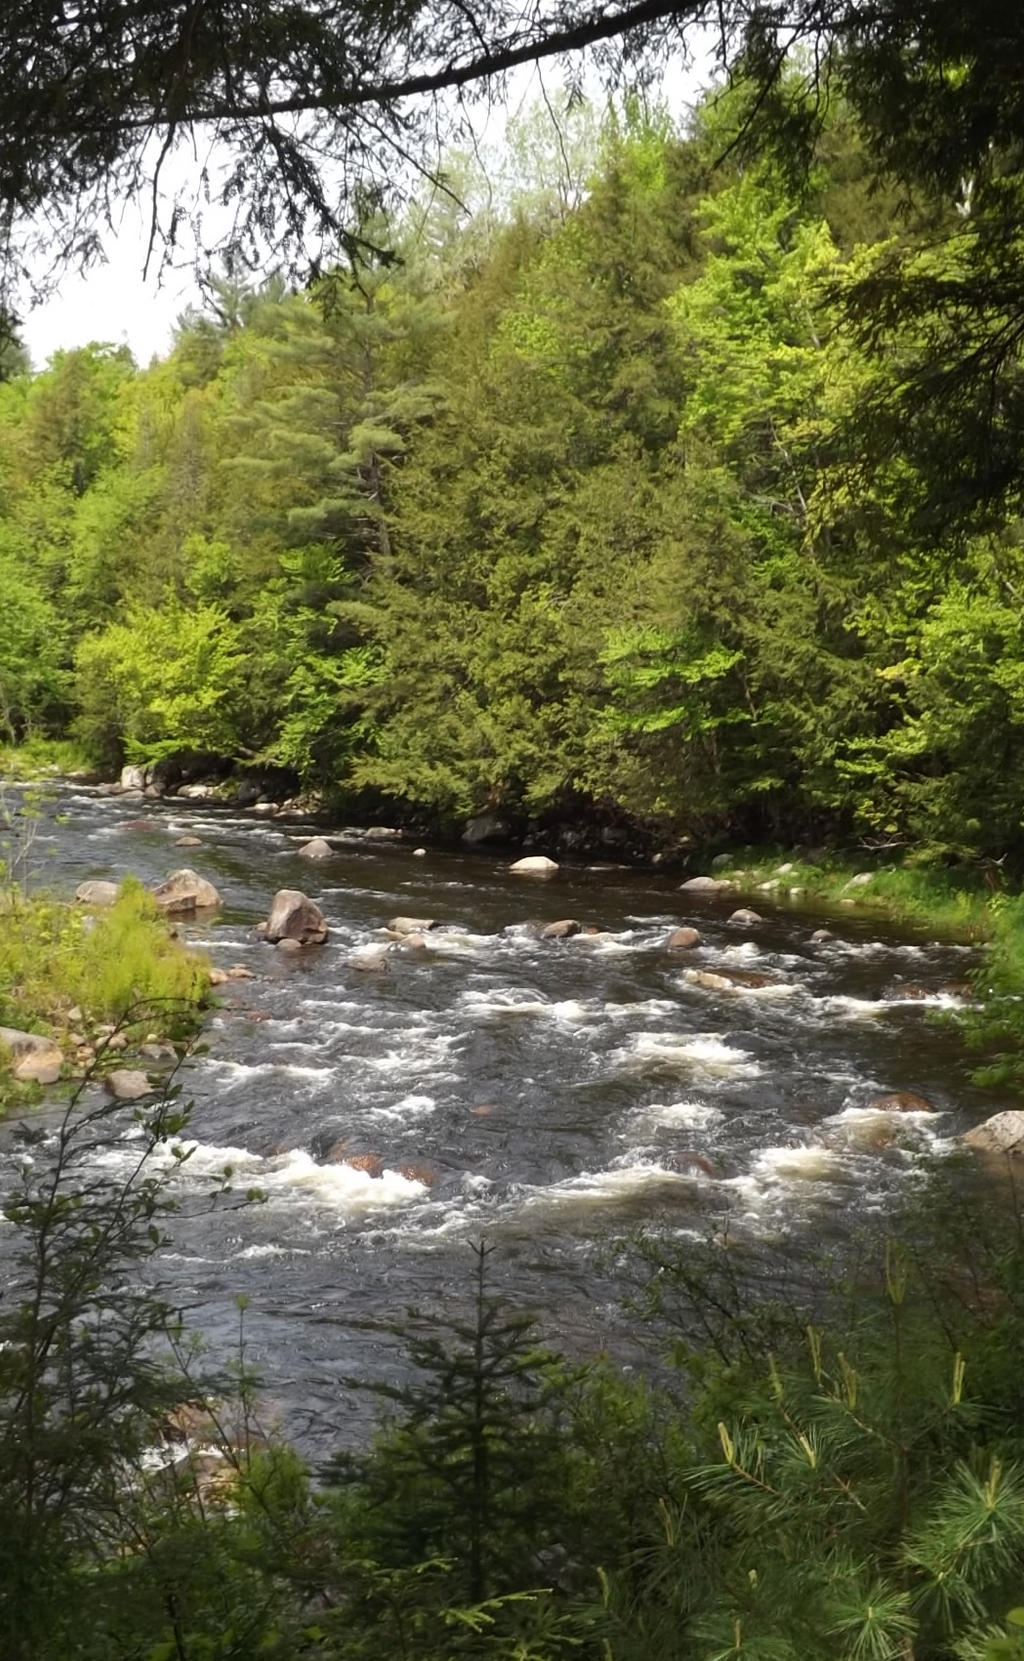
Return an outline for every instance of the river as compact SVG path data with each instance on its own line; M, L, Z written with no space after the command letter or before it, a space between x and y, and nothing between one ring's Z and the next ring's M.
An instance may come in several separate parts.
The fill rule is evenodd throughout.
M495 1285L540 1315L544 1338L580 1356L629 1340L608 1244L641 1223L679 1236L834 1239L854 1224L881 1234L969 1124L993 1109L992 1099L966 1083L956 1035L928 1017L958 1003L971 949L882 923L863 908L820 915L758 894L759 923L730 924L737 897L699 898L679 891L679 876L618 868L564 868L547 881L510 875L507 856L413 851L407 843L334 832L335 857L316 865L296 855L313 828L173 799L154 802L57 785L32 852L38 882L69 896L82 879L136 874L152 883L186 862L218 885L224 910L183 931L221 967L243 965L255 978L228 982L206 1028L205 1049L183 1071L194 1149L179 1178L188 1202L160 1265L188 1319L223 1357L238 1330L238 1296L245 1296L248 1357L265 1377L268 1402L289 1430L325 1424L344 1437L342 1376L385 1377L395 1368L396 1342L388 1327L409 1305L449 1312L469 1297L471 1241L492 1242ZM327 945L290 957L263 943L253 928L281 887L300 888L318 900L331 926ZM436 919L424 950L392 954L387 974L364 973L347 962L395 913ZM265 1202L242 1208L197 1204L207 1178L227 1163ZM903 1090L925 1096L935 1112L878 1112L873 1100ZM598 932L542 942L536 924L572 916ZM699 928L704 944L686 954L666 951L666 935L683 922ZM133 1132L129 1115L108 1160L128 1166ZM739 978L732 990L701 983L694 971ZM19 1156L9 1127L0 1150L7 1165ZM184 852L172 844L188 832L204 844ZM365 1155L377 1174L338 1162ZM811 940L824 921L833 938Z

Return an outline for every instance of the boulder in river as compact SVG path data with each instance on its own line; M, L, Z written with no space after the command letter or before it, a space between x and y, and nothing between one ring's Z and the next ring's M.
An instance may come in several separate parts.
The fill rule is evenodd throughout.
M563 919L549 923L540 930L540 937L544 940L563 940L582 933L582 924L575 919Z
M998 1113L965 1133L964 1141L979 1152L994 1153L1017 1157L1024 1156L1024 1110L1013 1109Z
M704 875L691 878L683 882L680 886L680 891L712 895L729 891L734 886L729 880Z
M827 928L819 928L814 931L810 937L811 944L823 944L832 941L834 938L833 934Z
M558 871L559 867L557 862L543 855L533 855L524 857L514 862L509 868L510 872L514 874L538 876L542 877L551 875Z
M176 839L174 846L188 848L199 847L203 846L202 839L193 835L184 835Z
M153 895L159 907L168 914L188 913L200 909L211 909L222 905L221 897L214 885L189 868L182 868L171 873L166 880L153 890Z
M299 890L282 889L274 895L263 936L269 943L276 943L284 939L292 939L303 945L322 944L328 937L327 923L318 905Z
M386 926L391 933L402 936L425 934L436 927L436 920L403 916L397 916L390 919Z
M106 1076L104 1083L109 1093L117 1100L136 1100L153 1093L153 1088L145 1072L135 1069L116 1069Z
M739 908L728 916L727 923L738 926L750 926L764 921L760 914L750 908Z
M80 884L75 892L75 899L79 904L94 906L111 906L116 902L120 886L115 882L104 880L89 880Z
M874 1098L867 1104L870 1110L878 1112L900 1112L904 1113L921 1112L935 1112L934 1105L925 1097L915 1092L907 1091L891 1092Z
M121 792L142 792L146 783L145 767L133 765L125 765L121 771L119 786Z
M324 837L315 837L303 844L297 851L299 857L313 861L325 860L333 857L334 851L330 843Z
M698 930L690 926L682 926L672 931L664 944L669 951L688 950L698 947L702 944L702 936Z

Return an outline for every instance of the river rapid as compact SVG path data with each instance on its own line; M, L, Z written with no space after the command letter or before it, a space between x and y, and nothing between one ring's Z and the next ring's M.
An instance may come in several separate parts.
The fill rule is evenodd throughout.
M539 1315L544 1339L578 1356L630 1345L614 1267L614 1241L640 1224L678 1236L836 1241L854 1226L880 1235L993 1100L966 1083L956 1034L928 1017L959 1002L972 950L882 923L863 909L812 914L764 895L705 899L679 891L679 876L615 868L564 868L547 881L510 875L507 856L430 852L418 858L404 842L329 831L336 854L316 865L296 856L311 827L173 799L156 802L59 785L33 850L37 882L68 896L83 879L136 874L149 884L186 863L218 885L225 909L182 931L220 967L243 965L255 978L229 982L180 1081L193 1107L190 1156L178 1177L184 1207L158 1269L217 1360L230 1354L244 1295L247 1350L288 1433L343 1440L360 1413L338 1379L392 1377L398 1351L389 1327L410 1305L451 1314L470 1299L471 1241L491 1242L494 1285ZM254 928L281 887L298 887L319 901L331 929L327 945L290 957L263 943ZM393 954L384 975L353 969L347 960L396 914L436 919L423 950ZM237 1187L262 1190L261 1205L205 1204L209 1178L229 1164ZM875 1099L902 1090L926 1096L934 1113L877 1110ZM127 1111L106 1161L127 1171L137 1133ZM571 916L599 932L542 942L536 925ZM666 950L668 932L683 923L698 927L704 944L687 953ZM16 1126L4 1128L0 1158L9 1170L20 1157ZM756 904L764 920L741 927L727 921L737 904ZM733 988L703 985L694 971L738 977ZM199 848L173 847L186 832L203 839ZM339 1161L362 1156L377 1174ZM824 922L833 938L811 941Z

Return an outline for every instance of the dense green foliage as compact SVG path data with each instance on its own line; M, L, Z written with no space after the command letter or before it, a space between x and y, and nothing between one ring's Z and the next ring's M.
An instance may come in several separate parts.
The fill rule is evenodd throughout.
M396 226L365 219L367 241L393 240L398 263L363 259L302 293L216 282L209 313L184 316L170 357L139 372L122 349L99 346L58 354L44 371L0 383L0 565L6 609L0 652L0 720L11 739L72 730L103 766L184 751L294 769L306 783L410 805L443 826L491 806L516 822L573 815L642 826L656 839L845 840L1022 868L1020 530L989 494L983 520L970 461L935 455L908 419L901 449L882 416L908 394L922 349L942 360L946 281L964 270L966 227L935 195L899 230L849 107L836 102L800 189L776 161L712 166L744 126L745 93L708 101L687 138L629 111L603 124L570 110L557 166L529 127L516 151L530 170L509 184L504 207L468 220L443 197L427 196ZM875 332L854 326L866 289L915 235L937 283L936 311L886 304ZM469 162L456 164L464 199L480 193Z

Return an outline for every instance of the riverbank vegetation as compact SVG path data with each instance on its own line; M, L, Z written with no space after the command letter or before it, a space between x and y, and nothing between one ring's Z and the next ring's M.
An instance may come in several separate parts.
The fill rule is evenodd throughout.
M588 825L614 847L630 836L649 849L796 842L902 851L1016 881L1024 867L1018 595L1024 557L1012 506L934 457L910 423L902 447L885 415L903 397L921 340L936 338L974 233L938 194L899 212L848 109L837 97L802 184L768 155L740 161L730 147L747 113L740 91L706 100L687 133L630 105L599 120L583 106L560 111L560 136L527 121L499 189L464 157L449 158L453 196L432 189L391 224L367 210L363 256L304 291L211 276L208 309L183 317L169 357L140 371L123 348L100 345L56 355L47 369L0 385L4 480L0 568L8 615L0 650L0 722L11 737L72 733L103 768L182 752L293 771L303 783L447 829L486 809L521 830ZM854 327L853 299L883 288L896 258L918 261L919 307L909 319L893 303Z
M150 1284L177 1226L174 1175L187 1154L187 1114L165 1103L142 1117L128 1168L105 1109L72 1108L49 1148L36 1148L3 1212L19 1244L0 1325L0 1636L10 1661L240 1661L241 1656L507 1661L804 1661L827 1654L841 1661L972 1661L1014 1655L1024 1524L1020 1399L1024 1334L1019 1241L1011 1205L987 1204L983 1218L949 1211L921 1251L875 1241L830 1283L825 1265L736 1243L623 1243L639 1260L637 1319L651 1366L571 1365L542 1344L534 1322L488 1295L488 1247L474 1247L462 1296L409 1317L403 1377L374 1386L389 1408L375 1441L310 1470L293 1447L260 1425L257 1383L247 1366L244 1330L234 1365L215 1375ZM238 1204L226 1172L208 1203Z

